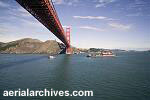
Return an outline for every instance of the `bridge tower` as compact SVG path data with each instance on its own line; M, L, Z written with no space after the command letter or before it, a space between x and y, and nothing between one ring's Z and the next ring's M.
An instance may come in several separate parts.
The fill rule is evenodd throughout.
M66 47L66 54L72 54L72 50L71 46L70 37L71 28L69 27L67 27L66 30L66 35L67 41L69 45L69 47Z

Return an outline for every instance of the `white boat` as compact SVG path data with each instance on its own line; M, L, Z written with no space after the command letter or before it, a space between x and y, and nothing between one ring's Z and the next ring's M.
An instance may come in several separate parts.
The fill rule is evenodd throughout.
M85 57L93 57L91 56L93 55L89 54Z
M48 56L49 59L53 59L57 57L52 56Z

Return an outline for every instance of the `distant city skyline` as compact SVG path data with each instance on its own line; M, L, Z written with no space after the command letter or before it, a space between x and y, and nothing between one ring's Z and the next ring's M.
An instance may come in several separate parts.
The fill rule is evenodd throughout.
M72 30L71 31L71 44L76 47L83 48L96 48L119 49L124 49L128 50L130 49L139 50L143 50L150 49L150 0L52 0L54 4L61 23L65 30L66 26L70 26ZM43 41L50 40L55 40L60 41L53 34L32 16L25 10L14 0L0 0L0 42L8 42L24 38L31 38L38 39Z

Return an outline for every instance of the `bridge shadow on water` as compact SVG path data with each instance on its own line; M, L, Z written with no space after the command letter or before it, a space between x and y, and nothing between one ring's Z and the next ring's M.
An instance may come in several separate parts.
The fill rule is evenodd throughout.
M43 59L47 56L35 56L37 57L27 58L22 60L22 58L20 58L21 60L11 62L4 64L0 64L0 70L6 68L11 67L15 67L16 65L20 65L26 63L36 61L42 59Z
M49 80L49 82L46 87L48 88L46 89L50 89L53 88L55 90L62 90L64 91L70 89L70 85L69 84L71 72L70 73L71 68L70 70L71 66L70 68L71 64L71 56L73 55L61 55L61 58L60 58L58 63L53 70L54 75L55 73L55 78L53 80ZM45 97L45 100L51 100L49 99L56 100L70 100L70 98L68 97L63 97L63 98L58 96L56 97L52 96L54 97Z
M70 65L71 55L64 55L64 57L62 57L61 61L58 63L55 69L56 74L56 76L57 74L56 79L59 78L60 79L61 76L61 80L59 80L59 81L63 82L68 80L68 74L70 70L69 71Z

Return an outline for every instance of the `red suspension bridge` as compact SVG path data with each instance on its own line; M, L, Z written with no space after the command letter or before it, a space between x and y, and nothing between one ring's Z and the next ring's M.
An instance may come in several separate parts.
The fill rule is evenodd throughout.
M55 9L52 1L50 0L16 0L17 2L31 14L40 22L49 30L64 43L66 47L66 53L71 54L72 52L71 46L70 43L70 28L66 28L66 35L64 30L57 15L57 13Z

